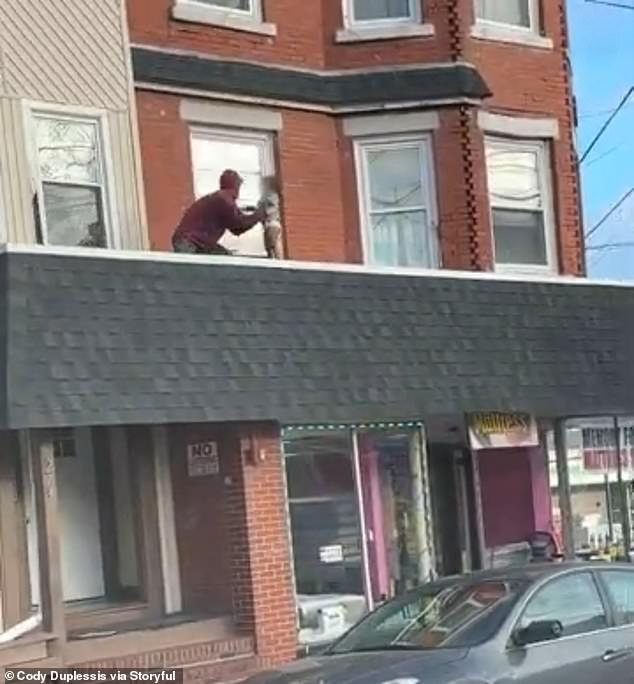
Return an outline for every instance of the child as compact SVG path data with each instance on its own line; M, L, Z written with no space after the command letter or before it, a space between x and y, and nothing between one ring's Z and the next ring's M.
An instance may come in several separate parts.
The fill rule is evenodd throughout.
M263 222L265 247L269 258L276 259L283 259L282 233L282 229L280 205L280 199L277 180L275 176L267 176L262 179L262 195L257 207L265 212L265 218Z

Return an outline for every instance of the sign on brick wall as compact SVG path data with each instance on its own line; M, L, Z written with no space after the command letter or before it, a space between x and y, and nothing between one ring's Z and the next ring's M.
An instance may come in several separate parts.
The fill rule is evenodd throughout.
M538 446L539 442L538 428L535 420L531 415L520 413L506 413L492 412L472 414L468 417L470 443L473 450L496 448L504 448Z
M188 474L191 477L199 477L219 474L219 459L217 442L203 442L201 443L189 444L187 448Z

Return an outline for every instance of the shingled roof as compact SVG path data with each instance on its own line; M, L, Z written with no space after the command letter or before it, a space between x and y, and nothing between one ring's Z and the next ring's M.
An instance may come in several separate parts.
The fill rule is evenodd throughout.
M0 321L3 333L0 361L0 424L12 428L128 423L154 423L247 420L275 420L285 424L413 419L481 410L522 410L541 416L593 415L634 412L634 288L587 283L527 282L446 274L381 274L361 268L309 267L173 255L52 254L34 250L10 250L0 255L0 276L4 285Z

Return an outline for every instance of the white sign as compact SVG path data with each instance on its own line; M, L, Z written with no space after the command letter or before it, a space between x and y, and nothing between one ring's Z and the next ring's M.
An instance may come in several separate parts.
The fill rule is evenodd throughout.
M319 555L321 563L338 563L343 561L343 547L340 545L331 545L329 546L324 546L319 548Z
M202 442L204 443L190 444L187 448L188 474L191 477L199 477L219 474L219 464L218 447L217 442Z

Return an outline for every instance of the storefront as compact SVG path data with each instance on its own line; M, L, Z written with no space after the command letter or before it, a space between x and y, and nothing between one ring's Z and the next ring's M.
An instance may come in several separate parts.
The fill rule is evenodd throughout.
M371 425L347 426L290 427L284 430L284 447L289 513L299 625L299 644L314 646L329 642L344 632L367 611L380 602L429 580L435 572L430 486L426 439L423 423L384 423Z

